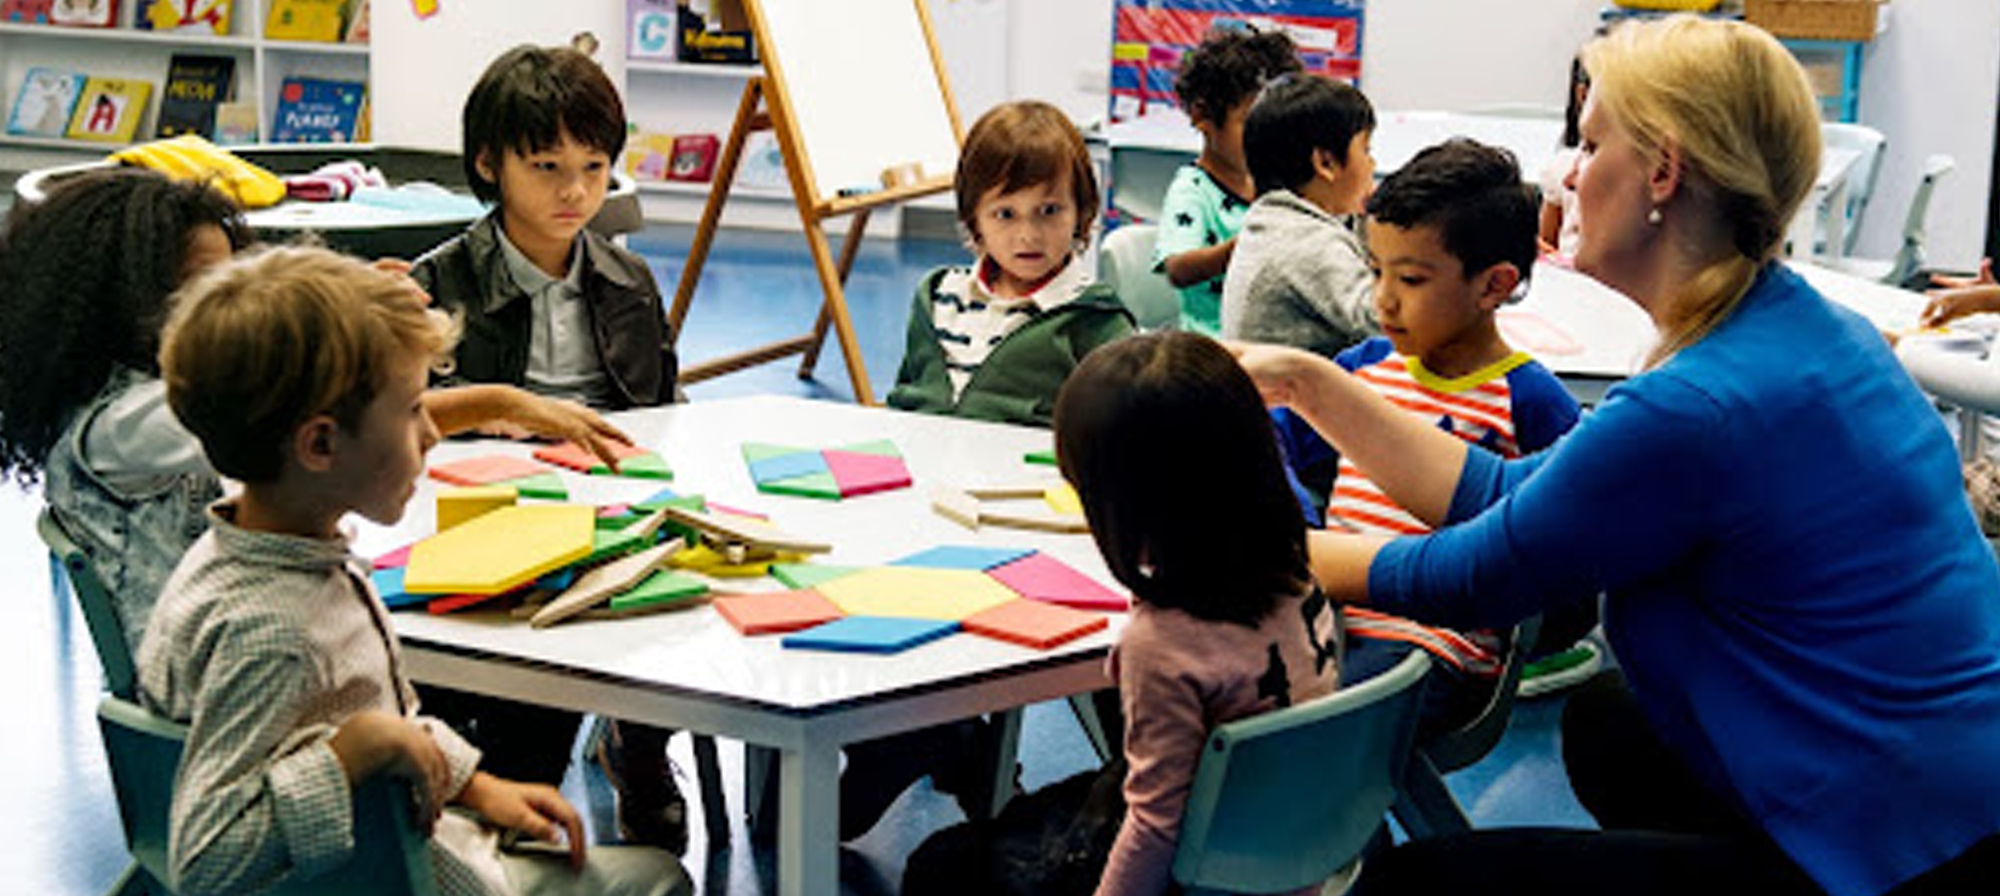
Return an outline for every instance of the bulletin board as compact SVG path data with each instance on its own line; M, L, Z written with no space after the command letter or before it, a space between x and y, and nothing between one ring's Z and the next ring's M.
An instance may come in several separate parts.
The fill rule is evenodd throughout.
M1115 122L1141 117L1160 107L1178 107L1172 86L1182 55L1199 43L1212 27L1252 27L1260 30L1283 29L1292 37L1307 70L1359 84L1365 0L1114 0L1109 118Z

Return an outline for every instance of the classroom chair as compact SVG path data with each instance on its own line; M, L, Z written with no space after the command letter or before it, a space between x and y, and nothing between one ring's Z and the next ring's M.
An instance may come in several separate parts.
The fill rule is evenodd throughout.
M1845 179L1845 208L1831 211L1844 214L1844 236L1839 246L1825 246L1823 254L1843 257L1853 251L1866 210L1879 177L1881 161L1886 152L1887 137L1879 130L1863 125L1839 122L1822 123L1823 144L1830 149L1845 149L1855 151L1858 157L1848 169Z
M1905 219L1901 245L1892 259L1845 258L1828 260L1828 266L1862 277L1899 287L1919 273L1926 259L1926 221L1930 200L1939 181L1955 168L1955 160L1949 155L1938 154L1926 158L1920 181L1912 197Z
M1435 735L1416 749L1400 782L1400 792L1392 811L1397 821L1413 840L1471 831L1472 826L1468 816L1446 786L1444 775L1476 764L1494 748L1506 732L1524 667L1538 640L1541 623L1539 615L1517 624L1495 690L1476 716L1457 729Z
M97 715L132 861L107 894L123 896L170 893L169 823L174 782L187 728L150 712L135 703L136 681L133 661L110 598L88 557L46 507L39 516L36 529L51 553L52 588L59 597L67 587L76 597L104 671L106 694ZM406 783L384 777L365 782L355 792L354 815L357 851L347 864L322 876L290 883L271 891L276 896L333 896L358 892L391 896L433 896L435 887L427 849L413 822L414 797Z
M1188 893L1279 893L1325 883L1322 894L1346 893L1360 872L1362 851L1381 830L1411 752L1423 680L1431 663L1427 654L1418 649L1384 673L1316 700L1221 725L1210 734L1191 787L1171 873Z
M1148 331L1176 329L1179 320L1180 304L1178 295L1164 274L1153 270L1152 257L1157 237L1157 226L1143 224L1128 224L1109 233L1103 240L1099 260L1101 281L1110 286L1133 314L1140 329Z

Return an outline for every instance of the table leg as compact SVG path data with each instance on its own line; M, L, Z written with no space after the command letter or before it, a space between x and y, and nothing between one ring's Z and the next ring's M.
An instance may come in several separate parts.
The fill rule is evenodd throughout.
M782 751L780 762L778 892L784 896L834 896L839 892L837 827L838 807L839 750L836 745L809 739L801 749Z

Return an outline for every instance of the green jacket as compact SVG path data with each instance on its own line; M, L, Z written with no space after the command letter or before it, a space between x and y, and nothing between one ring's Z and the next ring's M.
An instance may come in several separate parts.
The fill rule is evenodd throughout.
M937 285L949 269L943 267L927 275L914 295L905 350L896 385L886 400L894 408L968 418L1049 427L1058 390L1069 374L1091 350L1135 332L1134 318L1109 286L1097 283L1055 310L1038 315L1004 338L974 373L960 397L954 402L942 348L933 325L932 306Z

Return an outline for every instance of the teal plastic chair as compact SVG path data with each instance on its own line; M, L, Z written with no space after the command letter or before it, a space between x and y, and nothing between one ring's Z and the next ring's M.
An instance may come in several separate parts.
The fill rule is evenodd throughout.
M78 601L103 668L108 695L100 702L97 716L132 861L107 893L122 896L171 895L170 824L173 789L187 731L185 726L152 713L134 702L136 682L132 657L108 593L86 555L49 509L42 511L36 528L51 553L53 586L59 596L66 584ZM355 789L353 813L356 849L349 862L323 875L286 883L271 891L272 896L337 896L341 894L381 894L385 896L435 896L436 887L424 838L414 823L414 796L407 782L380 776Z
M1505 734L1526 660L1539 640L1541 618L1538 614L1516 625L1498 683L1487 703L1475 717L1457 729L1437 734L1417 748L1401 780L1401 791L1393 810L1394 817L1412 839L1423 839L1472 831L1469 817L1445 784L1444 775L1471 766L1485 757Z
M1171 873L1188 893L1280 893L1328 882L1323 894L1345 893L1359 873L1363 850L1382 828L1410 755L1422 682L1431 663L1426 653L1415 650L1387 672L1307 703L1224 724L1211 732L1192 785Z
M1101 281L1111 287L1132 313L1140 329L1148 331L1174 329L1178 327L1180 312L1179 295L1163 273L1153 271L1152 260L1158 230L1154 225L1128 224L1105 235L1100 251L1099 261Z

